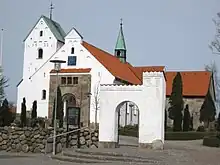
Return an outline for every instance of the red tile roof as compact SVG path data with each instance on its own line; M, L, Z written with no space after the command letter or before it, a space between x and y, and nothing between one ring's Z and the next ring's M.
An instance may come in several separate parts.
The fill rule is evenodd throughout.
M123 63L116 57L84 41L83 41L82 45L108 70L112 75L119 79L124 80L132 84L142 84L142 76L143 72L147 72L153 71L164 72L164 66L143 66L133 67L131 64L127 63ZM191 72L181 72L183 83L183 96L205 96L209 88L209 84L211 75L211 73L206 71L195 71ZM165 74L167 82L166 83L166 93L169 97L170 93L171 95L173 78L174 78L177 72L166 72Z
M140 66L136 67L133 67L134 71L135 71L137 76L138 76L141 81L142 81L143 73L144 72L164 72L164 68L166 67L163 66Z
M180 72L182 77L183 87L183 96L204 96L206 95L209 88L211 75L211 72L205 71L183 71L185 72ZM178 72L167 72L165 73L167 81L166 86L166 95L169 97L172 91L172 86L173 80L177 73Z
M75 69L77 68L73 68L69 69L62 69L58 72L61 73L89 73L91 70L91 68L83 68ZM55 70L51 70L50 73L56 73L56 71Z
M88 43L84 41L82 45L98 60L112 75L120 79L128 82L134 84L141 84L142 82L130 68L129 69L130 64L128 63L123 63L116 57Z

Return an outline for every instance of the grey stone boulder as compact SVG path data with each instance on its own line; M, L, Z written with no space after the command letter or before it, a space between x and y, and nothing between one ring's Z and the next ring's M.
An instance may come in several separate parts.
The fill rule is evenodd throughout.
M152 143L152 149L157 150L163 150L164 149L164 145L162 141L163 140L154 140Z
M27 144L24 144L22 147L22 151L25 153L27 153L29 150L29 148Z

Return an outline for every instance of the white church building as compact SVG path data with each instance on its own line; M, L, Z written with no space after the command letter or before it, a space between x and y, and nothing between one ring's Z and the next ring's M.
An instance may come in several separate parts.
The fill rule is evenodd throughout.
M21 113L21 104L25 96L27 111L31 111L33 101L37 100L37 107L38 116L43 117L51 117L51 108L53 105L53 101L51 99L55 90L53 87L55 73L53 72L54 64L49 61L55 59L65 60L67 63L62 64L62 68L59 74L59 84L62 88L62 93L63 97L67 93L71 93L74 98L75 105L81 106L85 109L81 112L87 123L99 122L99 96L100 84L115 84L138 85L142 85L142 76L143 72L156 71L161 72L165 71L163 66L147 67L135 67L127 62L127 51L125 43L125 39L123 33L122 23L121 23L118 37L113 55L85 41L82 35L73 27L68 33L65 33L61 26L53 20L45 16L41 16L24 40L24 50L23 73L22 79L17 86L17 113ZM134 103L127 101L122 107L120 113L120 126L138 124L138 108ZM89 97L85 97L85 100L78 98L79 88L83 86L83 82L86 87L84 93L90 93ZM64 101L64 114L66 108L65 99Z

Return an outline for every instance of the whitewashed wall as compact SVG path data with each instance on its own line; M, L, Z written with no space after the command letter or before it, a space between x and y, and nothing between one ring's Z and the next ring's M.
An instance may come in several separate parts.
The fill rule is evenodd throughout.
M91 68L91 89L90 94L91 92L90 113L90 123L95 122L95 117L96 109L95 100L94 102L95 97L99 97L99 87L100 83L105 83L112 84L114 80L114 76L93 56L87 49L83 47L82 43L82 39L78 32L73 28L68 34L65 38L65 45L54 55L53 59L57 59L56 58L67 61L68 57L71 53L71 50L73 46L74 48L74 56L78 57L77 58L77 61L75 66L68 66L67 63L63 64L62 67L65 68ZM96 91L94 90L98 90L98 96L95 95ZM99 115L97 115L97 123L99 120ZM99 113L99 109L98 107L97 114ZM99 106L100 105L96 106L99 107Z
M21 111L21 105L23 97L27 98L26 99L26 104L27 110L31 110L33 101L37 99L38 105L38 115L43 117L48 115L48 100L49 92L48 94L49 88L49 71L54 66L51 64L47 64L46 66L42 67L53 53L54 54L59 47L63 44L58 42L49 28L45 22L42 17L38 22L32 30L24 42L24 49L23 72L23 80L18 87L17 92L17 112L20 113ZM43 58L38 60L38 51L39 47L43 49ZM42 101L42 90L45 89L47 93L46 94L46 99ZM41 29L43 32L43 36L40 36Z
M139 136L139 143L151 143L155 140L162 140L164 143L164 122L165 90L166 88L164 76L162 72L149 72L151 73L145 72L147 73L143 73L143 85L135 86L125 86L119 85L115 86L111 85L105 85L101 86L100 98L101 98L100 118L99 129L99 142L117 142L118 138L118 116L117 109L114 108L119 105L125 101L131 101L135 103L139 108L140 113Z

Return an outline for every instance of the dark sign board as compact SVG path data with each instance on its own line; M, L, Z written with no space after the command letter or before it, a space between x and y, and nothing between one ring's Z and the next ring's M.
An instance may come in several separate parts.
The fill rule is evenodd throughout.
M67 111L68 109L68 123L69 125L78 126L78 122L80 114L80 108L78 107L68 107Z

